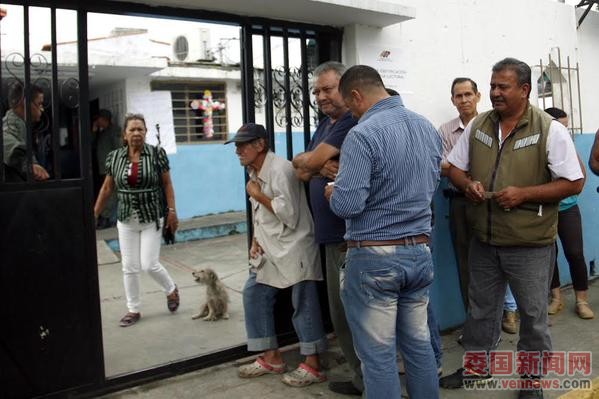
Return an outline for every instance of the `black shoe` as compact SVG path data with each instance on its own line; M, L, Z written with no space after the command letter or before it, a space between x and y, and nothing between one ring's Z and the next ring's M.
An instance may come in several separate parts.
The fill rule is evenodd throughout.
M439 384L441 388L450 389L456 389L464 387L464 385L468 385L468 387L476 387L484 385L489 381L492 380L492 376L488 374L483 375L472 372L472 374L464 375L465 369L461 368L454 373L450 375L443 377L439 379Z
M351 381L339 381L335 382L333 381L328 384L329 390L336 393L346 395L361 396L362 392L355 387Z
M519 392L518 399L543 399L544 397L539 377L529 377L531 378L522 377L521 382L527 385L522 385L523 390L522 388Z

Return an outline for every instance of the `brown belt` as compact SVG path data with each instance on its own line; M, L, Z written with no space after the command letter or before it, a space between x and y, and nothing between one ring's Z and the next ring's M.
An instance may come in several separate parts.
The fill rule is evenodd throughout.
M351 240L347 241L347 247L352 248L366 247L377 246L390 246L401 245L403 246L420 244L424 243L428 244L430 240L428 236L424 234L419 235L406 237L400 239L394 240L382 240L374 241L376 240L353 241Z

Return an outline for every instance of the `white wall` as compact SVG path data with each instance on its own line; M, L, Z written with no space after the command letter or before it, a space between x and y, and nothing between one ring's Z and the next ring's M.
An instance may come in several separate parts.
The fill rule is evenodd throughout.
M592 11L586 17L578 31L579 57L579 63L581 79L581 87L583 126L585 133L596 132L599 128L599 27L599 13ZM577 11L578 16L583 13L582 9Z
M483 98L479 106L479 111L489 109L488 89L492 64L506 57L515 57L531 65L537 65L542 57L546 63L547 55L556 47L560 47L563 59L569 55L575 63L577 52L576 22L572 6L546 0L515 0L493 1L471 0L425 1L408 0L404 1L418 10L415 19L381 29L357 25L346 27L344 41L344 61L349 65L359 62L366 63L363 49L377 45L400 48L402 52L402 68L407 70L403 98L408 107L424 115L437 125L456 116L456 111L450 101L450 86L453 79L458 76L470 77L477 82Z

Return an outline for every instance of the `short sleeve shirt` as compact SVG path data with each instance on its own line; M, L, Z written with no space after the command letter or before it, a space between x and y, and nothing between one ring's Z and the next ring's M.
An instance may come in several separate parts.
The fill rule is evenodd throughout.
M114 178L118 201L117 218L121 222L129 220L133 213L137 214L141 223L147 223L152 222L164 216L163 211L161 188L162 174L170 170L168 158L164 149L155 147L145 143L140 156L137 180L135 187L131 187L128 181L128 176L131 172L132 165L128 155L128 147L124 146L109 153L106 159L106 174Z
M314 218L315 230L315 241L320 244L329 244L342 242L345 231L345 221L334 214L331 210L328 202L324 196L324 191L327 184L331 180L327 178L319 176L313 176L309 183L310 190L310 201ZM358 122L352 117L351 112L348 112L339 119L333 123L329 117L322 120L307 148L308 151L312 151L321 143L325 143L340 149L348 132Z

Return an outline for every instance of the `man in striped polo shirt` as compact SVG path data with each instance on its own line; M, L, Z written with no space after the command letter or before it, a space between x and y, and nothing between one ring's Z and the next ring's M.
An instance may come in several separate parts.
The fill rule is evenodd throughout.
M336 180L325 192L330 201L332 211L346 221L346 238L348 245L345 268L341 272L341 295L357 353L363 365L365 389L368 398L402 398L396 360L397 343L405 361L409 396L413 398L439 398L437 370L427 325L427 306L429 298L429 288L433 278L433 263L428 243L431 230L431 200L439 181L442 146L439 134L429 121L404 107L400 96L389 96L377 71L368 66L358 65L347 70L340 80L339 87L345 102L359 122L348 134L341 149L340 168Z

